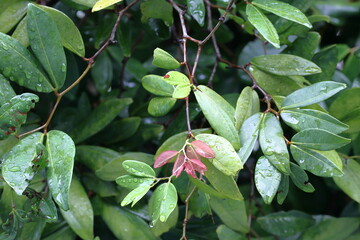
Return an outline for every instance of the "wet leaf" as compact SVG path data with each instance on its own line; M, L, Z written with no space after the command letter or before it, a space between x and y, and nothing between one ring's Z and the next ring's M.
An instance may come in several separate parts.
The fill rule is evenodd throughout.
M0 28L0 32L5 33L7 33L22 19L26 13L27 5L28 5L28 1L11 1L6 7L5 5L5 9L1 9L0 16L0 21L1 23Z
M175 69L180 67L180 64L174 57L164 50L160 48L156 48L154 51L152 64L158 67L166 69Z
M28 47L30 45L29 40L28 34L27 31L27 22L26 17L24 17L17 26L15 30L11 36L15 39L19 41L24 47Z
M279 37L276 30L274 26L266 16L257 8L251 4L247 4L246 7L246 14L250 22L259 32L264 38L274 46L277 48L281 48L280 47Z
M317 82L326 81L331 81L333 78L333 76L337 67L338 60L337 59L338 52L335 44L327 47L323 49L315 54L311 61L318 65L322 70L323 71L319 74L314 75L307 77L308 80L313 83Z
M35 64L37 61L25 47L15 39L5 34L0 33L0 56L2 60L0 63L0 73L5 77L15 82L20 85L35 91L42 92L49 92L53 91L53 87L51 83L41 71L39 70L37 65Z
M289 190L289 176L283 175L281 177L281 181L278 188L277 195L277 203L281 205L285 200L288 194Z
M294 184L300 189L305 192L309 192L310 193L315 191L315 189L309 181L308 177L305 171L302 169L297 165L293 163L290 163L291 170L290 177Z
M189 177L190 181L201 191L212 196L220 198L226 198L227 196L214 189L214 188L210 186L196 178Z
M128 193L122 201L121 204L121 206L125 206L130 204L131 203L132 203L131 206L132 207L149 191L151 187L150 184L145 184L145 181L144 183L139 185L138 187L134 189L129 193Z
M316 32L308 32L305 38L300 38L300 37L295 40L292 45L286 48L283 52L284 53L298 56L308 60L311 60L320 42L320 38L321 38L320 34Z
M155 177L156 175L154 171L148 164L141 162L133 160L127 160L122 163L122 164L125 170L132 175L142 177Z
M115 4L122 2L122 0L99 0L99 2L98 0L94 6L93 5L92 12L94 12L99 11Z
M235 127L238 131L242 125L246 119L247 119L254 114L260 111L260 104L258 94L254 90L247 86L242 91L237 101L235 112Z
M215 157L215 154L213 150L205 143L199 140L195 140L191 142L191 145L194 149L196 153L205 158L209 158L211 159Z
M342 167L342 163L340 158L335 151L318 151L312 150L295 145L291 145L290 149L294 159L296 160L300 167L318 176L324 177L343 176Z
M290 173L289 162L289 155L283 134L283 131L279 122L276 118L272 113L266 113L260 125L260 133L259 140L262 151L267 159L271 162L271 164L277 168L281 172L287 175Z
M4 76L0 74L0 107L7 102L16 95L8 80L6 80Z
M323 81L325 82L320 82L303 88L296 91L287 96L282 103L282 109L286 109L302 107L317 103L327 99L334 95L340 91L346 88L345 84L329 81Z
M44 135L42 133L36 132L24 138L7 153L3 159L2 168L2 175L5 180L14 190L18 195L21 195L28 185L30 180L34 177L35 173L32 167L32 161L36 156L36 143L42 143Z
M251 63L263 71L278 75L288 76L289 75L293 76L298 75L302 76L320 73L321 69L317 65L310 61L300 57L294 55L284 54L278 54L276 55L269 55L259 56L252 58Z
M263 199L266 204L270 204L275 196L277 192L281 179L281 174L269 161L266 157L262 156L258 160L255 167L255 183L256 187Z
M174 91L174 87L165 81L164 80L162 76L154 75L147 75L142 78L142 86L148 91L153 94L160 96L170 97L172 96Z
M94 235L93 231L94 225L94 215L92 206L90 201L84 188L80 182L74 177L71 182L71 185L69 193L69 210L65 211L62 209L60 209L61 212L66 221L74 232L83 239L94 239Z
M287 19L291 21L296 22L309 28L313 27L307 18L300 10L295 7L294 7L289 4L280 1L272 0L256 0L251 3L258 7L281 17Z
M336 149L346 145L351 142L351 140L332 133L325 130L311 128L302 131L294 135L291 140L292 143L301 147L302 147L319 150L323 150L323 151Z
M227 139L232 145L237 151L240 146L240 142L237 130L236 130L234 121L235 111L233 107L224 99L219 95L211 89L205 86L200 85L195 92L196 99L200 106L206 118L209 122L211 126L216 132L219 135Z
M215 157L209 161L216 167L216 168L225 174L228 175L234 176L239 170L243 168L243 164L241 160L230 143L223 137L211 134L201 134L196 136L196 139L201 141L205 143L214 151Z
M130 189L135 189L139 187L141 185L146 185L150 186L153 183L154 179L155 178L140 177L128 175L124 175L117 178L116 177L116 182L119 186L124 187Z
M62 87L65 81L67 64L64 50L62 46L60 34L56 25L54 21L51 16L39 7L33 4L29 4L27 12L27 26L31 48L35 55L42 65L46 71L55 89L58 89Z
M205 6L203 1L201 0L187 0L187 8L190 15L197 21L200 26L202 26L204 25L205 13Z
M149 203L149 208L151 208L153 212L152 212L151 216L153 225L154 223L155 225L157 221L160 220L160 222L166 222L166 221L170 215L177 205L178 198L176 189L172 183L168 182L169 183L164 183L157 187L152 196Z
M69 193L73 170L75 151L75 145L72 139L65 133L61 131L56 130L52 130L47 133L46 143L46 147L49 155L49 166L47 170L47 180L49 188L56 203L66 212L69 208Z
M155 225L153 225L151 229L155 235L159 237L164 233L169 232L171 228L175 227L177 223L179 216L179 208L176 206L175 210L171 213L167 221L163 223L163 222L158 221ZM150 214L152 211L151 207L149 210Z
M166 164L166 163L180 153L177 151L172 150L168 150L161 153L156 159L154 163L154 168L158 168Z
M311 109L290 109L281 111L281 117L284 122L298 132L307 129L312 128L316 128L326 130L335 134L340 133L348 129L348 126L330 115L320 111Z

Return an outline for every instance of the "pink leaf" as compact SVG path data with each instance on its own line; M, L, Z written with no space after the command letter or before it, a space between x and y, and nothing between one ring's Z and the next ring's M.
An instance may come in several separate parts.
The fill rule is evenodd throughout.
M176 176L176 177L180 176L180 175L184 168L185 158L186 157L182 154L179 154L175 162L173 167L172 174Z
M176 151L170 150L168 151L162 152L156 159L154 163L154 168L158 168L164 165L171 159L177 155L179 153Z
M206 172L207 170L207 168L200 160L196 159L189 159L189 163L190 161L194 169L203 175L205 170Z
M206 158L210 159L215 157L215 155L212 149L205 143L199 140L194 140L196 141L191 142L191 146L193 147L196 152L196 153L205 158Z
M188 174L194 178L197 178L194 167L193 166L191 163L192 162L185 162L184 164L185 170L187 173Z
M188 146L186 148L186 156L190 159L199 159L200 161L200 158L198 154L197 154L193 148L194 147Z

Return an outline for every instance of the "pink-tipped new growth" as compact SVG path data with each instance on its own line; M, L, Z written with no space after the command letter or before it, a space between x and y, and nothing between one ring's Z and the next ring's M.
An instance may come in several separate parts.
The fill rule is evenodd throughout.
M156 159L154 163L154 168L158 168L164 165L179 153L178 151L169 150L169 151L162 152Z
M173 168L172 173L174 176L179 177L184 168L185 164L185 156L183 154L179 154L174 164Z
M194 140L196 141L191 142L191 146L193 147L196 152L196 153L205 158L211 159L215 157L215 155L212 149L205 143L199 140Z

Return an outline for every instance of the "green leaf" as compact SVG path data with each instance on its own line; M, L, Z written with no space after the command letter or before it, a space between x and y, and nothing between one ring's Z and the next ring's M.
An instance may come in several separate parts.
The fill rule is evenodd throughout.
M34 53L45 69L49 76L55 89L58 89L62 87L65 81L67 64L64 50L61 43L61 37L57 27L50 15L40 8L33 4L29 4L27 12L27 26L30 42L30 46Z
M258 160L255 167L255 183L256 187L263 199L265 203L266 204L270 204L275 196L277 192L281 179L281 174L269 161L266 157L262 156Z
M210 199L210 203L211 207L214 211L219 217L224 224L233 230L244 233L248 233L250 229L249 229L245 203L245 200L220 199L215 197Z
M179 216L179 208L176 206L175 210L171 213L167 221L165 222L164 223L159 221L154 225L151 228L154 234L159 237L164 233L169 232L171 228L175 227L177 223ZM152 209L150 208L149 207L149 211L150 215L152 213Z
M83 40L81 34L79 30L73 22L67 15L60 11L54 8L47 7L42 5L39 5L39 7L49 14L54 21L57 27L60 34L61 40L62 45L70 51L76 54L81 57L85 57L85 48Z
M216 168L222 172L227 175L235 176L239 170L243 168L243 164L241 160L231 144L231 143L224 138L223 137L211 134L200 134L196 136L196 139L201 141L207 144L213 151L215 155L215 158L209 160Z
M56 206L54 202L50 193L49 193L47 194L46 194L45 198L41 199L40 203L39 204L39 208L41 216L45 218L47 223L48 222L50 223L58 221L57 207Z
M290 172L290 177L295 185L300 189L305 192L306 192L310 193L315 191L315 190L311 183L310 183L307 175L306 172L297 165L293 163L290 163L291 173Z
M260 133L259 140L261 148L265 156L271 163L275 167L281 172L287 175L290 173L289 162L290 162L289 158L289 154L287 148L284 138L283 131L281 127L280 123L272 113L266 113L260 126Z
M176 189L172 183L168 182L169 183L164 183L157 187L152 196L149 203L149 208L153 208L153 212L151 215L153 225L154 223L155 225L158 220L160 220L160 222L166 222L166 221L170 215L177 205L178 198Z
M288 194L289 190L289 176L283 175L282 173L281 180L281 181L278 188L277 195L277 203L281 205L285 200Z
M0 32L4 33L8 33L24 16L26 14L27 4L28 6L28 1L13 1L3 10L2 8L2 12L0 14Z
M94 65L91 69L91 73L92 79L95 84L96 90L97 90L102 94L106 93L110 87L113 79L113 66L112 61L110 57L107 53L108 52L104 51L96 58L96 61Z
M21 195L28 185L30 180L32 179L35 174L32 168L32 161L36 156L36 147L37 143L42 143L44 135L42 133L36 132L20 140L20 142L16 145L4 156L2 166L2 175L4 179L14 190L18 195Z
M131 203L132 203L131 206L132 207L149 191L151 187L149 183L149 185L144 184L140 184L137 188L133 189L130 193L125 196L121 203L121 206L125 206L130 204Z
M212 187L203 182L198 179L192 178L194 177L189 177L190 181L201 191L212 196L220 198L226 198L226 195L223 194L219 192Z
M247 119L254 114L260 111L260 104L258 94L252 88L247 86L242 91L237 101L236 107L235 110L235 127L238 131L242 125L246 119Z
M204 25L205 13L205 6L203 1L201 0L187 0L187 8L190 15L197 21L200 26L202 26Z
M167 73L162 77L163 80L169 84L174 85L183 85L190 84L190 81L186 75L180 72L176 71L171 71Z
M327 150L331 150L339 148L348 144L351 140L334 134L325 130L317 129L313 128L315 129L310 128L302 131L294 135L291 140L291 143L299 146L308 148L313 149L326 151Z
M308 77L307 79L311 82L313 83L323 81L331 81L335 72L337 65L338 62L337 57L337 50L336 45L332 45L328 47L327 47L316 53L314 57L312 58L312 62L313 62L319 66L322 70L323 71L319 74L313 75Z
M320 38L321 38L320 34L316 32L308 32L306 36L302 38L302 37L297 38L293 43L292 45L287 47L282 53L294 55L301 57L308 60L311 60L320 42Z
M171 97L172 96L174 91L174 87L165 81L164 80L162 76L154 75L147 75L142 78L142 86L149 92L159 96Z
M352 159L346 159L342 170L344 174L342 175L344 176L335 177L333 178L337 186L343 191L350 197L357 202L360 203L360 185L358 184L360 181L360 164L356 161Z
M295 145L291 145L290 149L294 159L297 161L301 168L306 170L318 176L324 177L343 176L342 168L342 164L341 160L336 152L337 151L327 151L329 152L311 150L300 146Z
M2 60L0 63L0 73L10 80L14 81L20 85L35 91L42 92L49 92L53 91L53 87L49 80L45 76L38 68L36 64L36 59L31 55L29 51L16 40L7 35L0 33L0 56Z
M323 81L325 82L320 82L303 88L296 91L287 96L282 103L282 109L286 109L302 107L317 103L329 98L337 93L342 90L346 88L345 84L329 81Z
M99 0L99 2L98 0L94 6L93 5L92 12L94 12L99 11L115 4L118 3L122 2L122 0Z
M172 109L176 102L176 99L171 97L158 97L151 99L148 106L148 110L149 114L155 117L160 117L165 115Z
M315 224L315 220L309 215L305 213L294 210L286 212L283 211L269 214L258 218L257 221L263 229L271 234L281 237L289 237L301 232L307 229Z
M343 70L343 73L351 80L353 80L359 75L360 71L357 67L358 66L360 62L360 57L355 53L357 52L353 52L349 54L349 56L345 62Z
M92 206L87 194L84 188L80 182L74 177L71 182L71 185L69 193L69 210L65 211L62 209L60 209L61 212L66 221L74 232L83 239L94 239L94 235L93 231L94 225L94 215Z
M118 114L127 106L134 102L129 98L122 98L120 99L110 99L101 103L88 117L88 118L80 122L73 133L73 138L75 143L79 143L95 134L101 130L108 125L111 121L115 119Z
M1 106L0 111L0 140L5 139L11 135L14 135L18 130L26 121L28 112L35 106L35 103L39 101L39 97L34 94L28 93L24 93L21 95L19 95L12 98L7 102Z
M213 90L205 86L200 85L194 92L196 99L200 106L206 118L209 122L211 126L216 132L219 135L227 139L237 151L240 147L240 142L237 130L236 130L234 121L235 111L233 107L224 99Z
M286 3L280 1L272 0L256 0L251 3L258 7L281 17L287 19L291 21L296 22L309 28L313 27L305 15L298 9Z
M306 230L298 240L311 240L315 239L324 240L344 240L354 232L359 226L360 222L358 218L333 218L329 219L326 219Z
M98 170L99 169L114 159L120 157L120 153L117 152L111 149L98 146L82 145L76 147L76 160L83 164L90 169L94 171Z
M154 171L150 166L145 163L133 160L127 160L122 163L122 164L125 170L132 175L142 177L155 177L156 175Z
M259 133L260 125L265 114L257 113L245 120L245 121L242 125L239 132L240 139L241 145L240 149L238 152L238 154L244 165L246 161L247 161L253 150L255 145L258 138Z
M167 26L171 26L173 23L173 13L172 15L173 10L171 4L169 3L164 0L148 0L141 3L140 7L142 15L141 20L143 22L147 22L149 18L161 19Z
M312 128L316 128L326 130L335 134L340 133L348 129L348 126L330 115L323 112L317 110L307 109L290 109L281 111L281 117L284 122L298 132L307 129Z
M269 55L259 56L252 58L251 63L260 69L266 72L272 73L272 74L285 76L292 75L290 76L298 75L302 76L320 73L321 69L317 65L310 61L300 57L292 55L286 54L278 54L276 55Z
M53 232L49 235L46 237L42 239L45 240L60 240L65 239L74 240L76 239L76 235L75 234L70 228L71 227L66 226L61 228L60 229Z
M47 133L46 144L47 149L49 156L49 166L47 170L47 181L51 192L56 203L66 212L69 208L69 193L73 170L75 151L75 145L72 139L68 135L63 132L57 130L53 130Z
M15 30L12 35L12 37L20 42L24 47L28 47L30 45L29 40L28 34L27 31L27 21L26 17L24 17L17 26Z
M141 185L150 185L154 182L154 178L153 177L149 178L145 177L140 177L128 175L124 175L119 177L115 180L118 185L129 189L133 189L137 188Z
M174 90L172 97L176 99L182 99L186 97L190 94L191 89L191 85L189 84L179 84Z
M131 239L152 240L158 239L155 237L147 223L139 217L129 212L124 210L120 207L104 204L102 207L101 215L104 221L109 228L115 236L119 239Z
M214 188L219 192L224 195L228 198L236 200L240 200L244 199L233 177L231 176L226 175L215 167L208 159L203 158L202 161L206 166L208 170L206 171L205 172L205 176L209 181Z
M95 174L91 173L85 173L82 179L84 186L89 192L93 192L97 194L100 197L113 197L117 195L118 194L118 190L113 182L106 182L99 179Z
M246 7L246 14L250 22L259 32L262 36L276 48L280 48L279 36L278 35L276 30L274 26L270 21L261 11L251 4L247 4Z
M16 94L10 84L9 81L6 80L4 76L0 74L0 107L7 102L16 95Z
M180 67L180 64L174 57L164 50L160 48L156 48L154 51L152 64L160 68L167 69L175 69Z

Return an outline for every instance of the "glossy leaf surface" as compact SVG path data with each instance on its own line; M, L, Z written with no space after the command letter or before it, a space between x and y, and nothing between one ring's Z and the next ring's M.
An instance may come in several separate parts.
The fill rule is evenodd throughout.
M145 163L137 161L131 160L127 160L122 163L122 164L125 170L132 175L133 175L141 177L155 177L156 175L154 171L150 166Z
M254 114L260 111L260 104L258 94L254 90L249 87L245 87L242 91L237 101L236 107L235 110L235 126L237 130L239 130L245 120Z
M205 15L205 6L203 1L201 0L187 0L187 6L189 14L197 21L200 26L202 26L204 25Z
M186 75L180 72L176 71L169 71L171 72L167 72L163 77L163 80L169 84L176 86L177 85L183 85L190 84L190 81Z
M309 181L309 179L305 171L302 169L297 165L293 163L290 164L291 170L290 177L294 184L300 189L305 192L309 192L310 193L315 191L315 189Z
M142 86L149 92L159 96L171 97L172 96L174 91L174 87L165 81L164 80L162 76L154 75L147 75L142 78Z
M118 3L122 2L122 0L99 0L99 2L98 0L94 6L93 5L92 12L94 12L99 11L115 4Z
M11 99L13 97L16 95L8 80L6 80L4 76L0 74L0 106L1 106Z
M13 1L7 6L5 6L5 9L1 9L0 14L0 22L2 23L0 26L0 32L4 33L8 33L24 16L26 13L26 11L28 3L27 1Z
M116 183L121 186L126 188L133 189L137 188L141 185L148 185L148 186L152 184L154 180L154 178L140 177L129 175L124 175L117 178L116 179Z
M156 48L154 51L152 64L158 67L166 69L175 69L180 67L180 64L174 57L164 50L160 48Z

